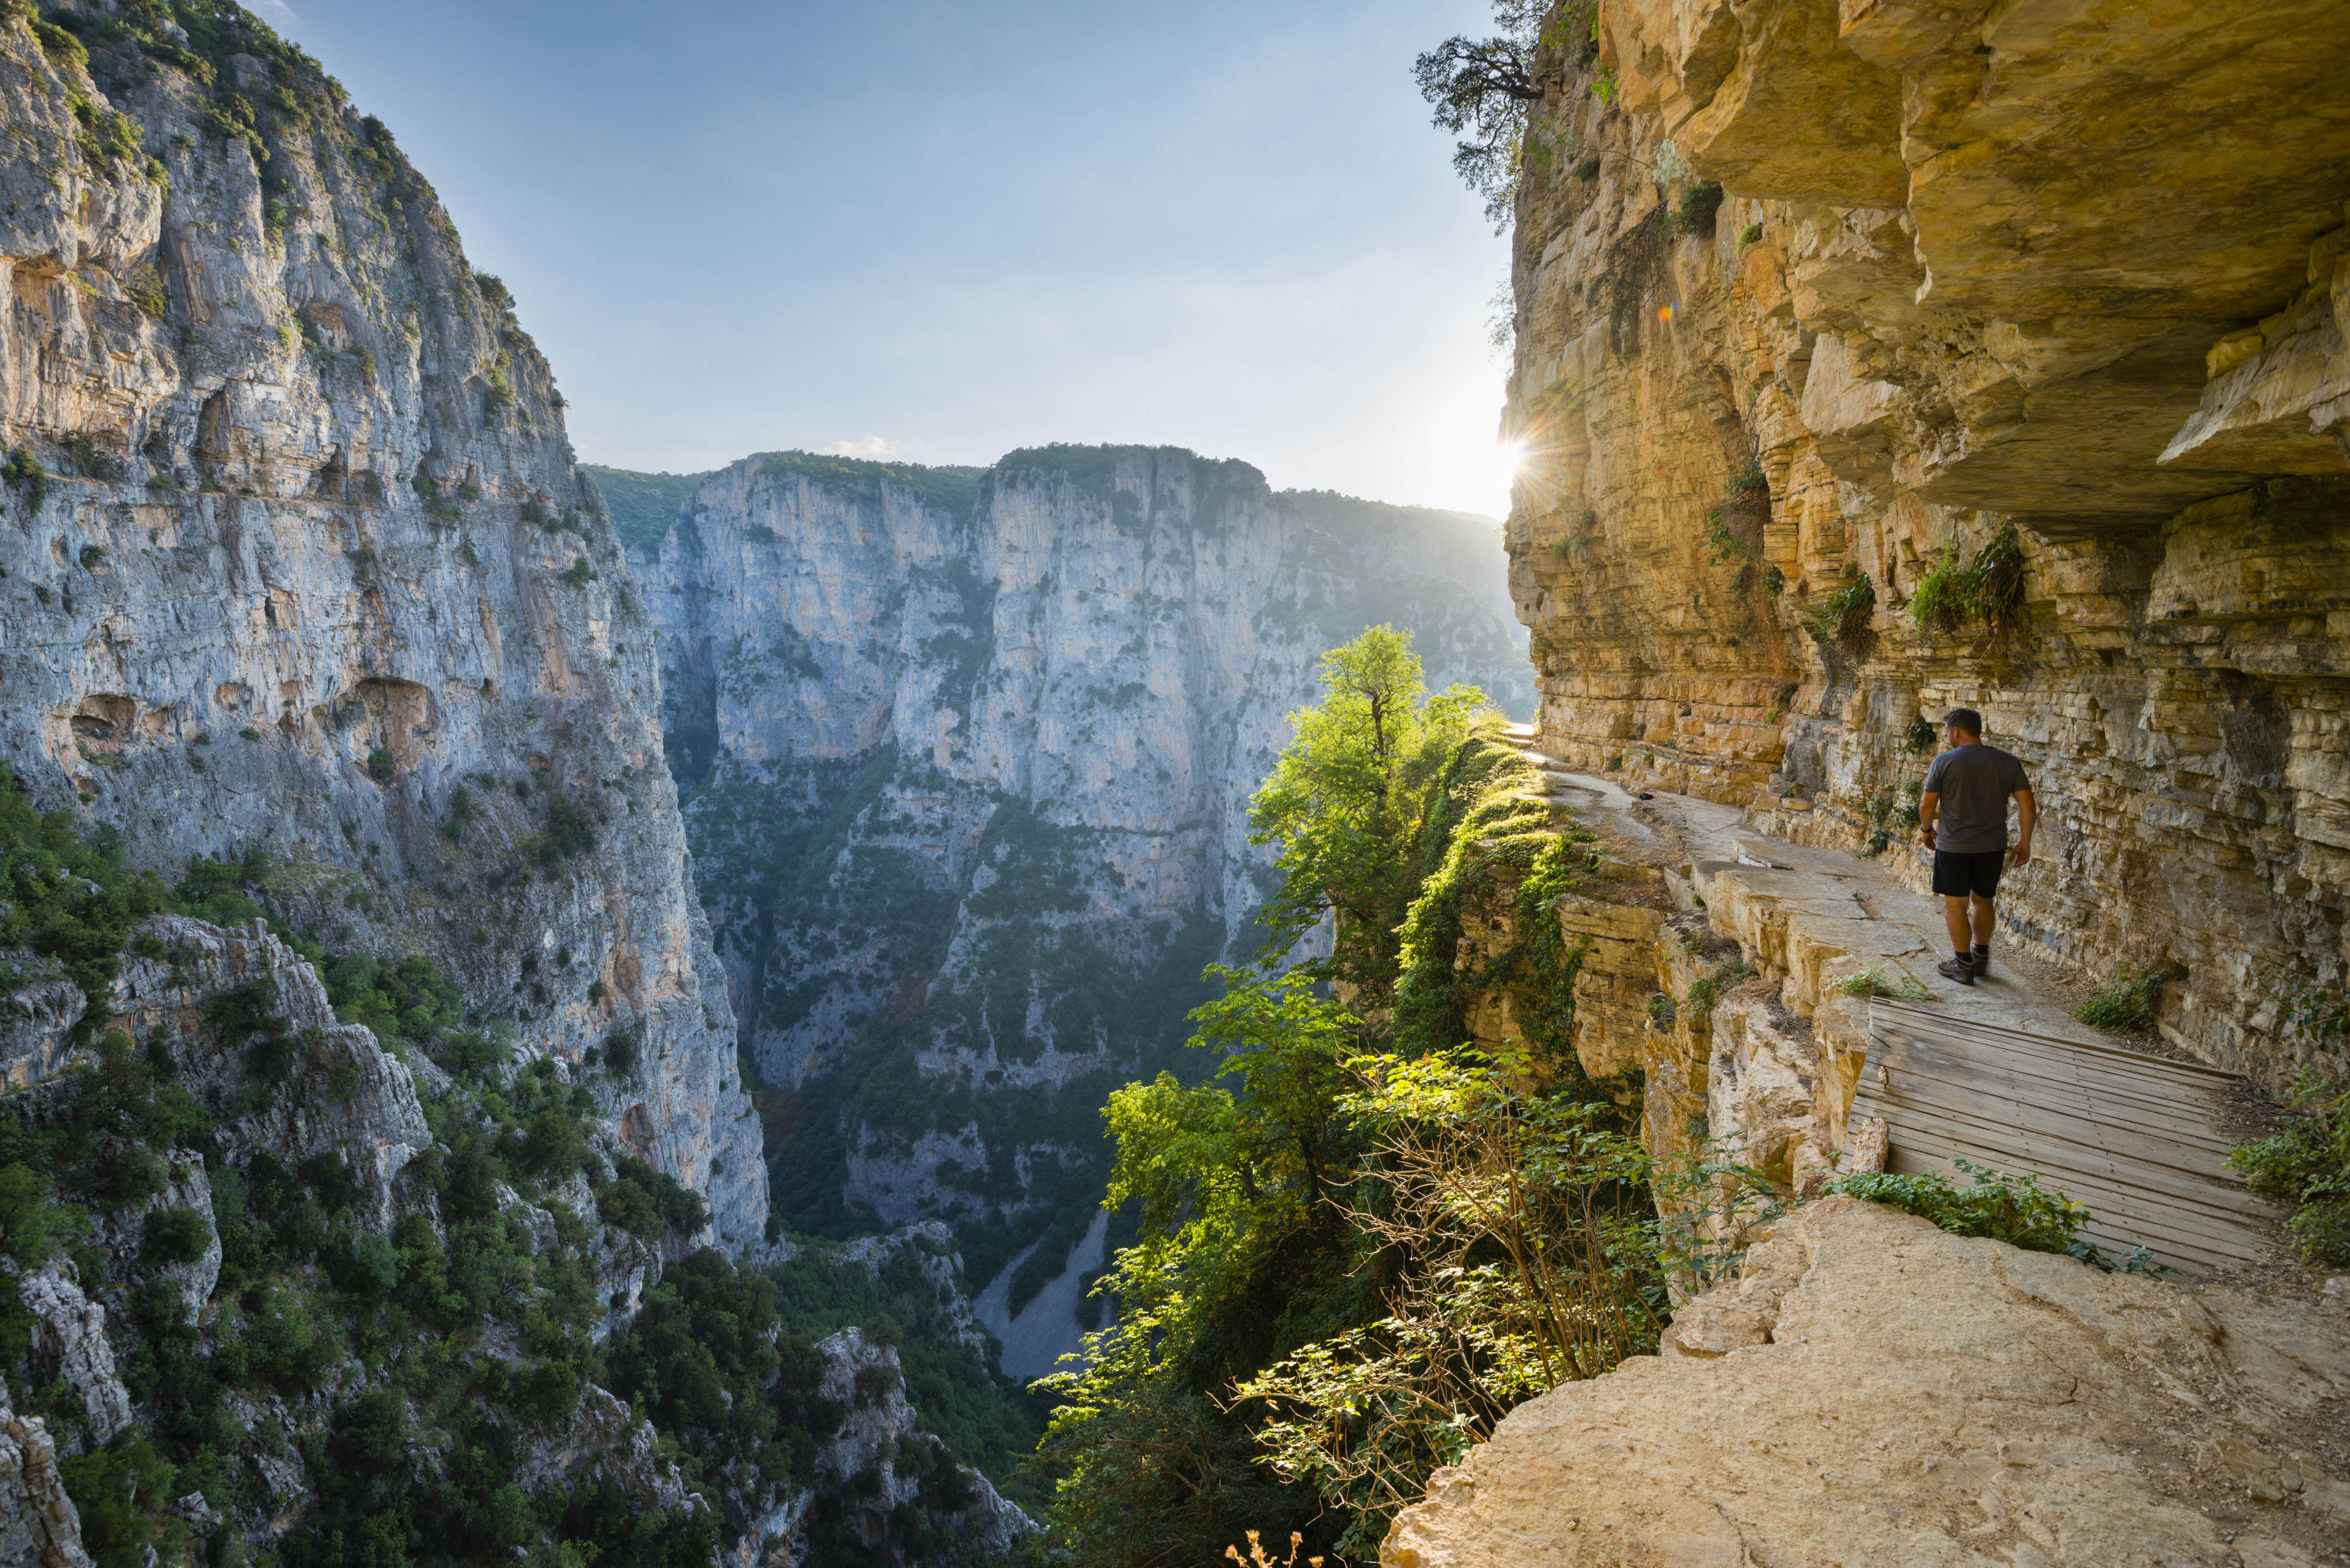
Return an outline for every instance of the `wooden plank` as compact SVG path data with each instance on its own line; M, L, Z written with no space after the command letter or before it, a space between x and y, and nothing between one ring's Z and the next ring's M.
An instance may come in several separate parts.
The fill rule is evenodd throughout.
M2242 1075L2206 1064L2149 1054L2100 1042L2081 1042L1989 1023L1964 1026L1988 1033L2010 1035L2074 1052L2086 1052L2118 1060L2116 1064L2167 1073L2204 1077L2213 1081L2213 1086L2224 1088L2242 1080ZM1928 1026L1958 1027L1955 1020L1884 999L1872 999L1872 1014L1878 1006L1907 1020L1914 1020Z
M2208 1151L2221 1162L2235 1143L2214 1127L2209 1093L2199 1085L2186 1085L2185 1097L2154 1101L2135 1094L2115 1094L2092 1077L2071 1085L1992 1054L1974 1054L1962 1046L1896 1036L1876 1042L1875 1064L1976 1092L1997 1092L1990 1087L2003 1078L2032 1093L2016 1092L2012 1099L2023 1106L2064 1099L2091 1113L2099 1122L2128 1128L2141 1137Z
M2232 1146L2207 1133L2140 1126L2113 1116L2110 1108L2085 1097L2068 1105L2051 1105L2037 1096L2002 1094L1947 1068L1938 1071L1913 1054L1886 1064L1888 1079L1881 1081L1864 1070L1866 1089L1879 1101L1906 1096L1966 1109L1993 1105L2022 1125L2065 1140L2087 1144L2114 1155L2143 1158L2221 1183L2241 1184L2241 1179L2228 1170L2224 1161Z
M2101 1207L2092 1203L2093 1219L2079 1232L2107 1249L2125 1251L2141 1244L2166 1262L2207 1266L2263 1262L2271 1255L2270 1248L2243 1233L2217 1236L2174 1224L2164 1215L2123 1215L2109 1202ZM1914 1147L1888 1159L1888 1168L1902 1174L1941 1171L1945 1162Z
M2131 1229L2142 1241L2165 1237L2189 1240L2250 1256L2266 1247L2265 1232L2239 1215L2177 1204L2137 1191L2117 1189L2093 1175L2043 1168L2033 1171L2050 1187L2088 1208L2100 1220ZM1946 1161L1961 1155L1975 1158L1974 1152L1937 1135L1939 1128L1904 1133L1891 1147L1910 1156L1927 1155Z
M2137 1168L2100 1168L2063 1158L2061 1149L1986 1134L1981 1126L1919 1111L1887 1124L1895 1144L1926 1137L1937 1146L1999 1169L2030 1170L2070 1192L2064 1182L2095 1188L2108 1200L2167 1214L2184 1226L2260 1229L2273 1214L2251 1192L2221 1187L2188 1187L2185 1192L2150 1184Z
M1896 1132L1911 1127L1934 1130L1961 1148L1971 1147L2032 1161L2051 1173L2061 1170L2089 1175L2125 1189L2136 1189L2178 1203L2220 1212L2264 1218L2270 1212L2265 1204L2241 1183L2219 1181L2180 1173L2144 1161L2122 1158L2075 1141L1957 1108L1918 1102L1891 1103L1874 1096L1864 1114L1882 1116Z
M2096 1173L2036 1167L2033 1173L2108 1220L2124 1220L2135 1226L2162 1226L2219 1244L2252 1249L2266 1245L2261 1227L2249 1221L2259 1215L2189 1203L2115 1183ZM1892 1129L1892 1147L1927 1153L1946 1160L1957 1156L1992 1165L1965 1135L1935 1124Z
M1970 1098L1990 1098L2036 1116L2112 1128L2134 1147L2174 1149L2184 1158L2197 1153L2215 1174L2223 1169L2233 1144L2204 1124L2186 1126L2137 1119L2126 1108L2073 1092L2061 1096L2041 1092L2036 1081L2011 1089L1938 1051L1906 1051L1894 1045L1874 1063L1886 1079L1863 1067L1860 1083L1877 1096L1899 1089L1904 1082L1923 1091L1941 1091L1960 1104Z
M2082 1233L2107 1249L2144 1246L2175 1265L2210 1268L2272 1257L2276 1210L2224 1166L2234 1143L2224 1126L2224 1094L2239 1076L2219 1069L1876 1000L1871 1006L1871 1046L1852 1110L1855 1116L1880 1116L1889 1133L1887 1168L1899 1172L1938 1170L1961 1157L2002 1171L2033 1174L2093 1211ZM1880 1085L1869 1068L1884 1068L1888 1080Z
M2147 1159L2223 1185L2241 1186L2242 1179L2226 1168L2229 1146L2205 1134L2146 1125L2094 1100L2051 1104L2030 1093L2019 1093L1977 1077L1932 1069L1931 1065L1894 1052L1882 1080L1864 1068L1859 1089L1877 1104L1897 1104L1906 1099L1942 1105L1974 1115L2012 1119L2018 1127L2126 1158Z
M1922 1028L1906 1020L1873 1024L1872 1035L1934 1044L1987 1064L2011 1064L2036 1075L2114 1085L2124 1092L2169 1101L2187 1096L2210 1104L2226 1085L2213 1084L2206 1075L2147 1073L2130 1063L2116 1064L2085 1051L2070 1053L2046 1039L2029 1037L1983 1039L1960 1027Z

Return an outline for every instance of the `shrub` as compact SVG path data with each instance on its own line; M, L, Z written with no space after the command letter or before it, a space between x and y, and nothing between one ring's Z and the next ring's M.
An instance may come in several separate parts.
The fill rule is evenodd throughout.
M1909 608L1913 624L1920 630L1958 631L1963 625L1970 610L1963 587L1965 573L1954 551L1948 551L1919 582L1911 597Z
M584 1163L588 1151L577 1116L551 1105L541 1109L533 1116L523 1140L523 1163L533 1174L549 1182L566 1181Z
M1804 627L1823 647L1832 643L1853 654L1863 650L1871 634L1871 622L1876 602L1874 582L1864 573L1825 599Z
M1758 243L1762 237L1763 223L1758 220L1747 225L1741 234L1741 248Z
M2350 1082L2306 1066L2296 1080L2276 1134L2237 1148L2229 1158L2230 1168L2246 1172L2254 1189L2284 1197L2300 1207L2287 1227L2304 1260L2317 1266L2350 1264Z
M120 476L120 466L97 441L91 434L84 430L63 434L59 441L76 472L84 477L110 482Z
M167 1266L192 1263L203 1257L212 1242L212 1226L204 1214L193 1209L182 1207L151 1212L146 1220L142 1255L146 1262Z
M1575 173L1578 179L1587 182L1596 178L1600 171L1601 161L1596 154L1580 160L1575 166Z
M176 1537L184 1537L185 1526L162 1510L174 1492L175 1469L158 1454L142 1428L134 1427L100 1449L59 1460L58 1470L79 1515L82 1542L96 1568L145 1568L162 1551L167 1557L179 1555L168 1550Z
M1949 549L1918 584L1909 606L1913 624L1921 631L1959 632L1971 620L1996 631L2011 623L2022 600L2022 555L2014 525L2010 522L1971 556L1962 558L1955 548Z
M1932 1002L1936 999L1930 991L1907 973L1889 975L1882 966L1873 966L1836 981L1830 989L1836 994L1852 997L1881 997L1916 1002Z
M1696 1013L1709 1013L1725 991L1752 974L1752 968L1742 955L1726 961L1709 973L1692 981L1685 997L1686 1004Z
M604 1062L612 1076L626 1079L633 1076L638 1062L638 1044L633 1033L621 1030L608 1037L604 1045Z
M1941 1173L1900 1175L1886 1172L1842 1177L1829 1189L1920 1216L1957 1236L1992 1238L2030 1251L2076 1255L2088 1245L2077 1240L2077 1231L2093 1218L2089 1210L2060 1192L2039 1189L2037 1176L2000 1173L1960 1158L1952 1162L1971 1179L1971 1186L1955 1189Z
M649 1193L634 1182L613 1180L597 1192L598 1216L603 1222L649 1242L657 1240L662 1230L660 1216Z
M47 472L22 446L9 450L5 462L0 462L0 479L24 497L27 510L36 512L43 504L47 492Z
M48 1201L48 1183L23 1162L0 1168L0 1254L28 1272L37 1267L70 1232L71 1218L68 1211Z
M380 785L389 785L393 780L397 772L395 759L388 750L379 747L370 751L366 761L366 771L370 778Z
M2126 972L2099 986L2091 997L2074 1014L2081 1022L2104 1030L2119 1033L2144 1033L2153 1029L2164 980L2159 971Z
M1683 194L1675 220L1676 232L1684 235L1709 234L1714 231L1719 208L1724 197L1723 187L1717 182L1708 182L1692 186Z
M114 1210L128 1207L162 1192L169 1183L165 1167L143 1144L132 1143L122 1146L91 1168L93 1194L101 1206Z

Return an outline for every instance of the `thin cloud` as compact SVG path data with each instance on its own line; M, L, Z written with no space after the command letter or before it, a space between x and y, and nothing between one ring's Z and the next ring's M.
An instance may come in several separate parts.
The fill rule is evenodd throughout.
M823 454L884 462L899 455L902 445L874 433L851 441L836 441L821 448Z
M282 26L296 25L301 19L284 0L252 0L253 8L273 24Z

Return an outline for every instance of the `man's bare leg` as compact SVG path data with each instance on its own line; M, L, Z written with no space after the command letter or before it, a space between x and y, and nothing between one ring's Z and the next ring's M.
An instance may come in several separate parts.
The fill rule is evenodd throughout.
M1990 942L1995 928L1995 909L1991 898L1974 896L1971 900L1973 946L1971 954L1979 979L1990 973Z
M1937 972L1963 985L1972 986L1974 980L1970 929L1970 897L1945 895L1944 899L1946 925L1954 955L1953 959L1937 965Z
M1954 954L1970 952L1971 942L1970 922L1970 897L1946 896L1944 899L1947 929Z

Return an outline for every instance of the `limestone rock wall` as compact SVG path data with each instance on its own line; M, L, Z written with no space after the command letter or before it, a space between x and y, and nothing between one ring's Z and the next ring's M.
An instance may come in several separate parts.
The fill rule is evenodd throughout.
M1505 421L1534 453L1509 525L1513 591L1533 633L1544 749L1612 778L1748 805L1793 837L1855 848L1881 833L1914 882L1901 809L1936 744L1918 722L1960 703L1986 712L1991 739L2026 759L2043 810L2038 858L2002 899L2010 929L2091 974L2162 969L2164 1033L2205 1059L2282 1083L2314 1047L2285 1015L2294 986L2341 983L2350 870L2350 458L2344 453L2347 121L2330 112L2350 41L2326 5L1913 4L1911 0L1607 0L1557 9L1515 239L1516 350ZM2021 598L2002 616L1918 620L1917 598L1939 566L1981 564L2010 527L2021 559Z
M121 829L133 857L176 876L191 856L267 853L274 899L332 949L424 953L459 980L478 1016L512 1018L528 1049L574 1059L618 1031L638 1037L640 1075L608 1093L608 1123L632 1147L708 1196L719 1236L756 1241L767 1215L755 1121L738 1083L723 983L689 880L673 785L661 762L655 634L595 494L576 472L552 376L497 281L471 271L448 216L380 122L359 115L316 64L252 24L206 16L197 36L155 9L83 0L44 7L46 35L17 16L0 24L0 105L16 131L0 168L0 443L22 454L0 499L0 757L38 801Z
M747 1044L770 1086L780 1208L795 1227L837 1236L935 1217L952 1220L976 1286L1041 1236L1040 1283L1082 1238L1105 1176L1098 1107L1115 1085L1176 1064L1204 964L1249 950L1267 854L1247 841L1246 805L1283 742L1286 712L1315 699L1318 655L1372 622L1410 627L1435 685L1463 680L1530 705L1528 670L1492 598L1506 581L1497 536L1472 518L1270 491L1256 469L1174 449L1053 447L1013 453L987 472L883 467L782 452L744 460L706 481L639 570L661 639L670 748L690 793L689 830Z
M1748 1251L1740 1275L1678 1310L1659 1354L1519 1406L1462 1464L1436 1471L1426 1501L1400 1513L1380 1553L1387 1568L1436 1568L1507 1561L1679 1568L1733 1563L2257 1563L2281 1568L2334 1561L2350 1516L2350 1485L2331 1411L2350 1388L2350 1323L2339 1307L2101 1273L2081 1262L1950 1235L1917 1218L1838 1196L1803 1208Z

